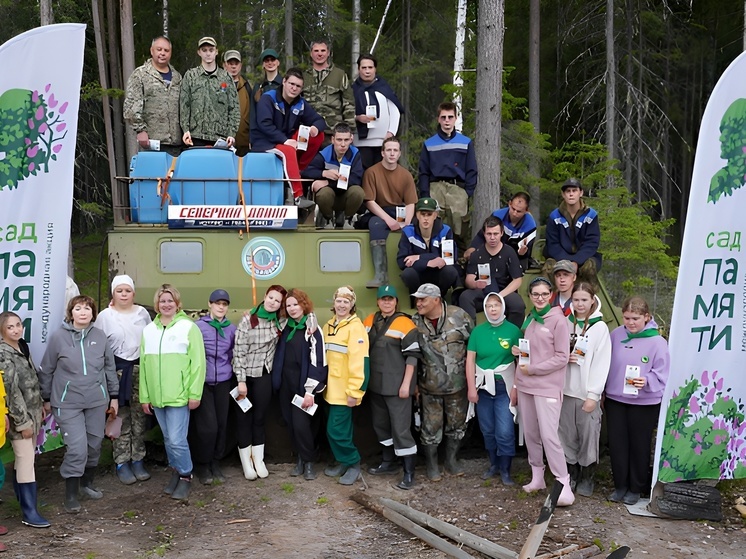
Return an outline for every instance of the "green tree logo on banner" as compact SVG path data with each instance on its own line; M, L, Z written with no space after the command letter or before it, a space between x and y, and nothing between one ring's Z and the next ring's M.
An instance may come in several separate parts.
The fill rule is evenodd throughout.
M63 146L62 140L67 136L67 125L62 118L68 107L68 102L60 103L50 91L52 84L47 84L43 92L20 89L9 89L0 96L0 190L7 186L11 189L17 188L24 179L42 172L48 172L50 161L55 161Z
M746 184L746 99L741 98L733 102L728 108L722 117L720 127L721 157L727 160L727 165L718 171L711 179L708 202L716 203L721 196L731 196L733 192Z

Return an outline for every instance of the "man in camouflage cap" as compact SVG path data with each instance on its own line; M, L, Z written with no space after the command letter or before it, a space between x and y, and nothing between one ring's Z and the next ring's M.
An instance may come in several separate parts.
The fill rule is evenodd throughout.
M200 65L187 71L184 77L180 99L180 120L183 131L183 142L188 146L213 146L218 139L225 139L229 148L234 144L240 121L240 110L237 89L233 85L233 79L227 71L218 67L216 58L218 53L216 40L211 37L203 37L198 42L198 54L201 59Z
M337 67L330 61L331 45L327 40L322 39L311 42L310 56L312 61L312 66L304 72L304 83L303 96L317 111L326 121L326 137L325 146L329 143L334 125L340 122L345 122L354 130L356 126L354 101L347 74L342 69Z
M458 307L447 305L442 299L440 289L435 284L425 283L412 295L416 298L417 315L412 318L421 335L420 346L422 356L418 378L422 415L421 441L424 450L428 480L439 481L441 477L438 465L438 447L444 435L446 439L445 471L453 475L463 475L464 469L455 458L465 433L468 404L465 368L468 339L475 325L468 314Z
M136 131L139 150L158 149L176 156L180 153L182 142L182 133L179 121L179 100L182 77L170 64L172 45L168 38L161 36L153 39L150 50L151 58L133 72L127 82L124 105L124 119Z

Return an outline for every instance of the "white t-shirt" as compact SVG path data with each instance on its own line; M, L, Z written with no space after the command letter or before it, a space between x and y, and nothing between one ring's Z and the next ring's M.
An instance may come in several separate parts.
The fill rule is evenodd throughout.
M104 331L108 339L115 356L127 360L131 361L139 358L142 333L145 326L151 322L150 314L143 306L133 305L131 312L125 313L119 311L112 307L108 307L100 312L95 323L96 327Z

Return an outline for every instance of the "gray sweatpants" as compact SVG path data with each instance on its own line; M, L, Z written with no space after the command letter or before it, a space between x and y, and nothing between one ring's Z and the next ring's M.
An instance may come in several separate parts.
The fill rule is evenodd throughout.
M566 462L570 464L578 464L583 467L596 463L599 459L599 444L602 413L600 407L600 402L597 402L596 407L592 412L588 413L582 410L583 400L565 395L562 404L559 426L559 435L565 454Z
M97 466L99 460L104 433L107 404L103 404L99 406L84 409L74 408L53 408L54 415L66 446L66 452L59 472L63 478L73 478L82 476L85 468Z

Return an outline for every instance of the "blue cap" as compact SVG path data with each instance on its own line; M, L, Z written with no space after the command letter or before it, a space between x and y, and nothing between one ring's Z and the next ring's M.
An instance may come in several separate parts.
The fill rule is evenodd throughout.
M378 288L377 295L378 299L385 297L393 297L399 299L395 288L391 285L383 285Z
M209 300L210 304L218 301L223 300L230 304L230 297L227 291L221 289L217 289L211 293Z

